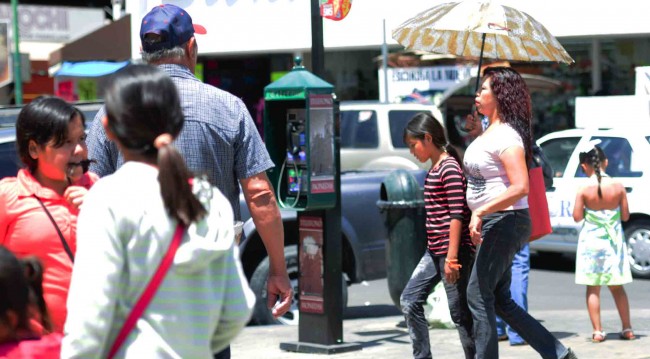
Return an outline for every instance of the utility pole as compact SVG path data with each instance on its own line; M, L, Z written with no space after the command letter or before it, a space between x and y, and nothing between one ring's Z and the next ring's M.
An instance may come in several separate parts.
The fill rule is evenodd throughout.
M320 14L320 0L311 0L311 19L312 41L312 72L323 80L325 75L324 64L324 52L323 29L323 19Z
M14 43L13 66L14 71L13 72L14 86L15 104L19 105L22 104L23 97L22 86L22 81L21 74L22 76L21 61L19 41L19 31L18 4L18 0L11 0L12 11L13 15L13 39Z

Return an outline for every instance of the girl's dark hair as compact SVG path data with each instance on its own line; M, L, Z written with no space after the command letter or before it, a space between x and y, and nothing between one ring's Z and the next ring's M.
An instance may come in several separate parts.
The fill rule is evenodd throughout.
M194 195L188 182L191 174L180 154L173 145L166 145L157 150L153 142L159 135L167 133L175 139L183 127L184 119L177 89L172 81L164 72L150 65L130 65L119 71L112 77L107 87L105 98L108 126L123 146L130 151L140 154L146 159L158 165L162 199L170 216L187 225L203 217L206 213L205 209Z
M50 332L52 329L52 324L43 295L43 285L42 287L44 268L42 262L35 257L31 256L20 259L21 263L23 266L26 277L30 286L30 303L36 306L40 315L41 324L46 331Z
M458 163L462 163L459 155L455 148L448 143L443 126L430 113L422 112L415 115L407 124L404 130L403 137L404 142L406 143L408 138L423 140L425 139L425 135L428 134L432 137L432 143L440 149L445 151L455 158Z
M0 246L0 294L0 322L8 326L8 320L7 315L8 311L15 313L17 320L15 331L32 331L29 323L30 317L30 306L34 305L39 309L41 320L41 324L46 331L51 331L52 327L43 296L42 282L43 272L43 267L38 259L31 257L22 260L18 260L10 251L3 246Z
M37 98L25 106L20 112L16 121L16 141L17 151L22 161L32 172L37 168L38 162L29 155L29 143L31 139L38 145L42 147L50 143L55 147L61 147L67 139L69 123L78 115L85 129L85 118L82 112L76 108L60 98L51 96L43 96Z
M601 165L607 158L603 150L599 146L595 145L594 148L587 152L583 152L579 153L579 160L581 164L591 165L594 169L598 182L598 194L599 198L602 198L601 183L602 176L601 171Z
M511 126L521 136L524 146L526 163L529 164L532 159L532 131L531 127L532 115L532 109L531 98L526 83L518 72L511 68L507 67L489 67L484 70L484 80L490 78L491 80L491 88L497 102L497 110L502 122Z

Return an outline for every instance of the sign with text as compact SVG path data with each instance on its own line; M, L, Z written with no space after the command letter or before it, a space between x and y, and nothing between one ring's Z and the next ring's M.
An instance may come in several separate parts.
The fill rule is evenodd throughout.
M299 220L299 228L300 250L299 256L300 276L299 282L300 306L300 311L320 314L324 313L323 294L324 287L323 278L323 222L321 217L301 216Z
M389 101L396 98L410 95L417 92L426 93L435 90L442 92L460 81L472 76L472 73L476 73L476 66L468 65L455 65L453 66L413 67L403 68L389 68L387 71L388 91ZM380 84L384 84L384 72L380 69L378 72ZM380 86L380 98L386 98L385 90L384 86Z
M0 88L12 82L13 80L12 76L13 72L9 38L8 34L9 22L5 21L0 21Z
M86 34L102 26L104 22L104 14L102 9L81 8L77 7L26 5L18 5L19 31L20 41L27 41L52 42L68 42ZM0 4L0 21L12 22L12 7L8 4Z

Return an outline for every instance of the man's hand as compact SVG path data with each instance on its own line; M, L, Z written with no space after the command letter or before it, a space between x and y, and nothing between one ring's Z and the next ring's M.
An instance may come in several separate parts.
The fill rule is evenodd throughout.
M293 296L293 290L288 275L284 274L285 275L277 275L269 274L267 285L267 307L272 310L272 314L276 319L286 313L290 309Z

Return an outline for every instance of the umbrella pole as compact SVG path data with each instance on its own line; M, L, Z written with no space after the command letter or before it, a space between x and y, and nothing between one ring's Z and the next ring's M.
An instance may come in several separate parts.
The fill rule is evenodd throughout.
M475 93L478 92L480 81L480 74L481 70L484 47L486 37L486 33L482 33L482 43L481 48L478 65L477 76L475 89Z

